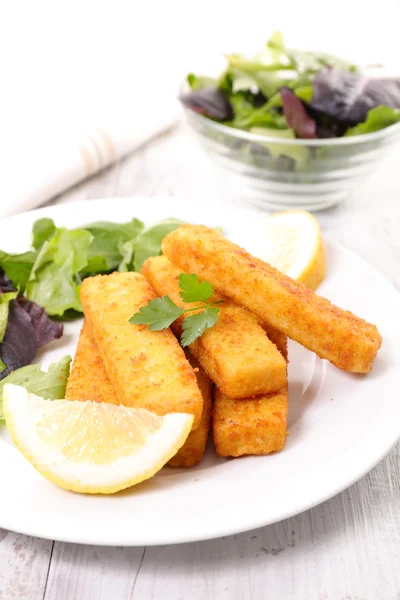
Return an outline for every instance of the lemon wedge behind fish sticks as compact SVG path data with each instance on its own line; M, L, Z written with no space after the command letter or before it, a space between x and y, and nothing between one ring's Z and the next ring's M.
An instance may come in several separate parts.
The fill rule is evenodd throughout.
M172 458L184 443L192 428L193 416L188 414L174 413L160 417L146 410L103 403L62 400L49 401L27 392L26 388L9 384L4 387L3 400L3 410L8 430L16 446L30 463L47 479L64 488L76 492L110 494L132 486L151 477Z
M289 210L273 214L266 219L264 230L263 252L261 258L287 275L296 280L315 290L324 278L325 274L325 252L319 223L309 212L302 210Z

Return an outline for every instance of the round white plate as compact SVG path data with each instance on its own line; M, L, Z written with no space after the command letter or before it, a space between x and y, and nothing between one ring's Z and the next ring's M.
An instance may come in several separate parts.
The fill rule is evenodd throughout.
M384 342L372 371L368 376L351 375L340 371L297 344L291 342L289 350L289 426L290 434L284 451L270 456L224 460L216 457L211 445L199 468L180 471L166 468L154 478L122 493L109 497L79 495L64 491L42 478L15 449L4 427L0 433L1 492L0 497L0 527L40 537L72 542L107 545L147 545L185 542L217 537L247 530L278 521L310 508L338 493L361 477L382 459L400 435L400 370L397 363L400 352L400 297L391 285L374 269L353 253L329 241L327 245L327 277L319 291L335 303L376 324L382 333ZM222 226L226 235L256 254L262 253L263 218L257 213L231 208L194 205L166 197L160 198L109 199L56 206L16 216L0 222L0 248L9 251L23 251L28 249L32 224L37 217L48 216L53 218L58 226L76 226L97 220L125 221L135 216L149 224L170 216L211 226ZM36 359L46 366L66 354L74 354L81 321L66 324L64 337L50 346Z

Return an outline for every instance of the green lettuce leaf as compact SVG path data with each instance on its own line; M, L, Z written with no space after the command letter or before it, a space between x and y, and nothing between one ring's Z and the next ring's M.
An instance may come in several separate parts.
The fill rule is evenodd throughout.
M9 310L9 305L10 301L16 298L18 294L18 291L13 292L9 292L0 294L0 345L4 338L5 332L7 327Z
M32 268L37 256L37 252L31 251L20 254L9 254L0 250L0 266L4 271L7 276L13 283L15 287L19 288L21 292L23 292L28 281Z
M144 224L138 219L135 218L130 221L125 223L117 223L105 221L100 221L89 224L83 227L84 229L90 231L95 238L96 232L101 232L116 233L125 238L128 239L135 237L144 229Z
M233 108L234 114L234 118L232 122L232 126L239 128L247 128L255 126L264 126L279 129L283 129L287 127L285 117L277 112L273 113L270 109L264 110L264 106L267 106L268 103L257 109L248 99L246 94L241 91L230 96L230 102Z
M387 106L383 105L372 109L368 111L367 119L363 122L347 130L344 136L351 136L375 132L394 124L400 121L400 109L391 108Z
M190 72L187 77L187 81L191 89L194 91L208 87L215 86L217 82L217 80L211 77L203 76L198 76Z
M93 238L88 250L88 263L81 273L82 275L106 272L118 269L121 262L124 257L123 245L127 242L135 240L144 228L144 224L136 218L131 221L123 224L104 222L104 221L91 224L84 227L85 230L89 231Z
M87 230L77 230L57 229L52 238L45 242L35 261L26 287L25 294L28 298L43 307L49 315L62 316L66 310L72 309L82 312L82 308L79 297L80 289L79 281L75 276L88 264L88 249L93 237Z
M48 400L64 399L65 395L65 391L70 369L71 357L66 355L56 363L52 363L46 373L42 371L40 365L35 364L23 367L13 372L0 382L0 423L4 422L4 417L2 411L3 386L9 383L25 387L28 391Z
M6 330L8 322L9 310L9 305L10 301L16 298L18 294L18 290L14 292L8 292L0 294L0 344L2 343ZM3 361L2 361L0 357L0 374L7 368Z
M162 221L155 225L146 229L138 236L134 245L134 261L133 265L135 271L140 271L143 264L148 257L157 256L161 254L161 243L163 238L169 233L176 229L184 223L177 219L171 218Z
M286 85L288 80L292 80L296 76L290 66L277 63L267 63L263 56L248 59L240 54L233 54L226 57L233 77L233 82L232 86L234 91L242 91L247 89L258 88L267 99L273 96L282 86ZM239 78L240 85L234 81Z
M272 62L277 63L281 62L281 58L286 48L283 35L280 31L274 31L271 35L267 42L267 48L269 49L271 60Z
M53 220L49 218L43 218L35 221L33 225L32 234L32 247L36 250L40 250L45 242L51 238L54 234L56 230L56 227Z
M122 259L118 266L118 272L124 272L133 271L134 269L133 265L133 261L135 246L135 240L129 240L123 244L122 243L121 249L121 253Z

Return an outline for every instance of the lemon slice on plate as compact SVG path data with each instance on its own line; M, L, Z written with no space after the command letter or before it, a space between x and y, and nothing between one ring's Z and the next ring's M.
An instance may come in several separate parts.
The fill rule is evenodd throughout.
M9 384L4 387L3 398L3 410L8 430L16 446L26 458L44 477L63 488L77 492L110 494L125 489L153 476L173 457L184 443L192 428L193 416L188 414L174 413L160 417L144 409L136 409L104 403L59 400L49 401L29 393L23 387Z
M264 230L264 246L261 258L287 275L314 290L318 287L325 275L325 252L319 223L309 212L301 210L289 210L272 214L266 220Z

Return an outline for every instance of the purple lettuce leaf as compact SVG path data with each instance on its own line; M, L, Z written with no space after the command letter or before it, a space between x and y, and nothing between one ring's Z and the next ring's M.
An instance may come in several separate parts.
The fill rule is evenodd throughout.
M196 112L217 120L222 121L231 120L234 116L232 107L225 93L216 87L207 87L205 88L196 90L180 96L181 103L186 107Z
M50 319L45 310L37 304L23 297L19 297L17 301L20 307L24 309L26 313L30 316L32 325L36 333L38 346L39 348L62 336L63 332L63 325Z
M294 93L293 91L286 87L280 89L279 92L281 99L283 112L287 122L287 126L295 132L296 137L306 139L313 139L317 138L316 127L316 121L309 116L303 103Z
M316 74L313 84L313 95L310 104L311 108L340 122L344 122L350 125L355 125L366 120L369 110L382 105L388 106L392 108L400 108L400 78L370 78L362 74L331 69L325 69Z
M38 348L37 335L29 315L18 303L16 300L11 300L9 307L9 313L6 331L0 349L1 359L6 368L0 374L0 380L4 378L10 373L21 367L25 366L31 363L35 356Z
M17 369L30 364L35 357L38 349L50 342L61 337L63 332L63 325L55 322L50 319L43 308L23 297L18 297L17 300L10 300L7 325L3 340L0 346L0 359L6 368L0 373L0 381ZM0 276L0 292L14 291L11 283L5 278Z

